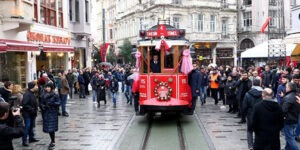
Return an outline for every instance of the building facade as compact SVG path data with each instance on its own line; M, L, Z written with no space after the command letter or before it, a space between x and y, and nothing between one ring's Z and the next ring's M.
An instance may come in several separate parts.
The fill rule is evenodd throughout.
M47 69L52 68L55 74L60 71L71 68L71 59L74 50L72 46L70 46L70 33L68 32L67 13L67 5L66 1L60 0L21 0L11 1L5 0L7 1L0 1L0 46L0 71L0 81L12 81L16 84L22 85L22 87L26 87L26 83L37 79L41 76L37 74L42 66L45 66Z
M137 41L140 40L139 34L139 30L147 30L158 23L158 19L165 19L170 20L170 24L176 28L185 29L186 31L186 38L196 49L196 56L192 59L202 65L207 65L211 63L215 63L219 65L236 65L237 59L236 55L237 49L237 34L236 30L237 26L237 4L235 0L200 1L194 0L146 0L138 1L126 0L122 1L118 0L101 0L98 2L106 11L106 27L105 31L106 41L115 45L116 51L118 51L118 47L123 44L124 39L128 38L131 41L132 45L137 45ZM102 35L102 30L99 30L98 34ZM102 38L100 38L100 43L102 42Z
M74 46L74 58L72 59L72 63L73 67L79 68L90 67L92 66L91 55L92 51L92 47L91 28L91 1L89 0L67 0L68 4L68 18L69 30L71 33L71 45Z
M238 33L238 52L237 54L239 58L241 53L247 49L251 48L271 39L282 39L286 36L286 32L291 28L290 9L291 5L293 5L298 0L270 0L266 1L254 0L238 0L238 29L237 27ZM265 33L261 33L261 28L266 21L268 17L271 17L268 28L266 28ZM249 62L248 60L243 62ZM243 64L238 64L241 65Z

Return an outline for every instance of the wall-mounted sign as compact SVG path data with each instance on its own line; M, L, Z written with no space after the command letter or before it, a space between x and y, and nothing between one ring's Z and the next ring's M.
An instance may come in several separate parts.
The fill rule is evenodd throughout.
M52 35L49 35L41 33L34 32L28 31L27 36L28 41L39 42L47 43L58 44L70 45L70 37L64 37Z
M146 36L149 37L162 37L160 36L169 37L174 37L178 36L178 30L166 30L166 26L164 25L159 25L158 30L159 31L147 31L147 32Z

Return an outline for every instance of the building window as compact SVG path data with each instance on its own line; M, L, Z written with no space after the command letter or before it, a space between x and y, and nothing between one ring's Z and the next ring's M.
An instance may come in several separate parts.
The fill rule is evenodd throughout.
M227 35L227 21L226 20L222 20L222 35Z
M69 20L72 21L73 19L73 14L71 13L73 13L72 9L73 9L72 5L73 7L73 0L69 0Z
M252 5L252 0L244 0L243 3L245 5Z
M249 12L245 12L243 13L243 17L244 27L248 27L252 26L252 12L251 11Z
M181 0L172 0L172 4L181 4Z
M57 25L56 14L56 0L41 0L40 3L40 22L46 24L55 26Z
M79 0L75 0L75 20L76 22L80 22L80 13L79 10L80 12L79 7Z
M193 14L190 14L190 22L191 32L195 31L194 30L194 18Z
M180 28L179 21L180 21L179 17L173 17L173 26L178 29Z
M215 32L216 24L216 16L215 15L211 15L210 18L210 32Z
M271 18L270 22L270 26L271 26L275 27L277 24L277 11L275 10L270 10L269 12L270 14L269 15Z
M143 30L143 18L140 18L140 30Z
M276 6L277 5L276 0L269 0L269 5L274 6Z
M113 29L109 29L110 38L112 41L113 37Z
M34 17L36 21L37 23L39 19L38 18L37 4L37 0L35 0L34 3Z
M58 0L58 26L63 28L63 7L62 4L63 6L62 0Z
M86 0L85 3L85 14L86 22L89 22L89 2Z
M204 15L203 14L199 14L198 17L198 31L201 32L203 31Z

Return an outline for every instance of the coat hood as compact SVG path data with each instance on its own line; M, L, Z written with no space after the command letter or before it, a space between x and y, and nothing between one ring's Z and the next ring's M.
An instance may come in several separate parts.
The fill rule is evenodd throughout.
M265 108L269 111L273 112L278 110L279 107L277 102L276 102L272 99L264 99L262 102L262 103L264 107Z
M262 96L262 91L264 90L260 87L258 86L254 86L251 88L252 89L248 91L249 94L254 97L258 98Z

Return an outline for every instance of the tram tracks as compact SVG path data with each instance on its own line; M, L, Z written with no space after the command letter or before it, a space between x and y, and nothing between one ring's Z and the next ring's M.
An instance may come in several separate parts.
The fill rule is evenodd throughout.
M158 145L160 144L164 144L163 141L165 141L164 137L162 136L166 135L162 132L156 133L158 132L151 132L156 129L159 128L160 122L161 122L163 118L151 117L149 117L149 121L145 132L144 135L141 147L140 149L143 150L151 150L151 144L150 140L154 138L150 138L152 137L158 137L162 139L156 140L157 141L162 142L160 143L154 143ZM177 144L176 149L181 150L187 150L186 145L185 139L184 132L179 116L176 116L176 118L172 118L174 122L172 125L174 126L171 131L173 133L168 132L169 135L177 135L177 137L172 136L173 140L177 141L177 142L173 144ZM157 135L154 135L155 134Z

